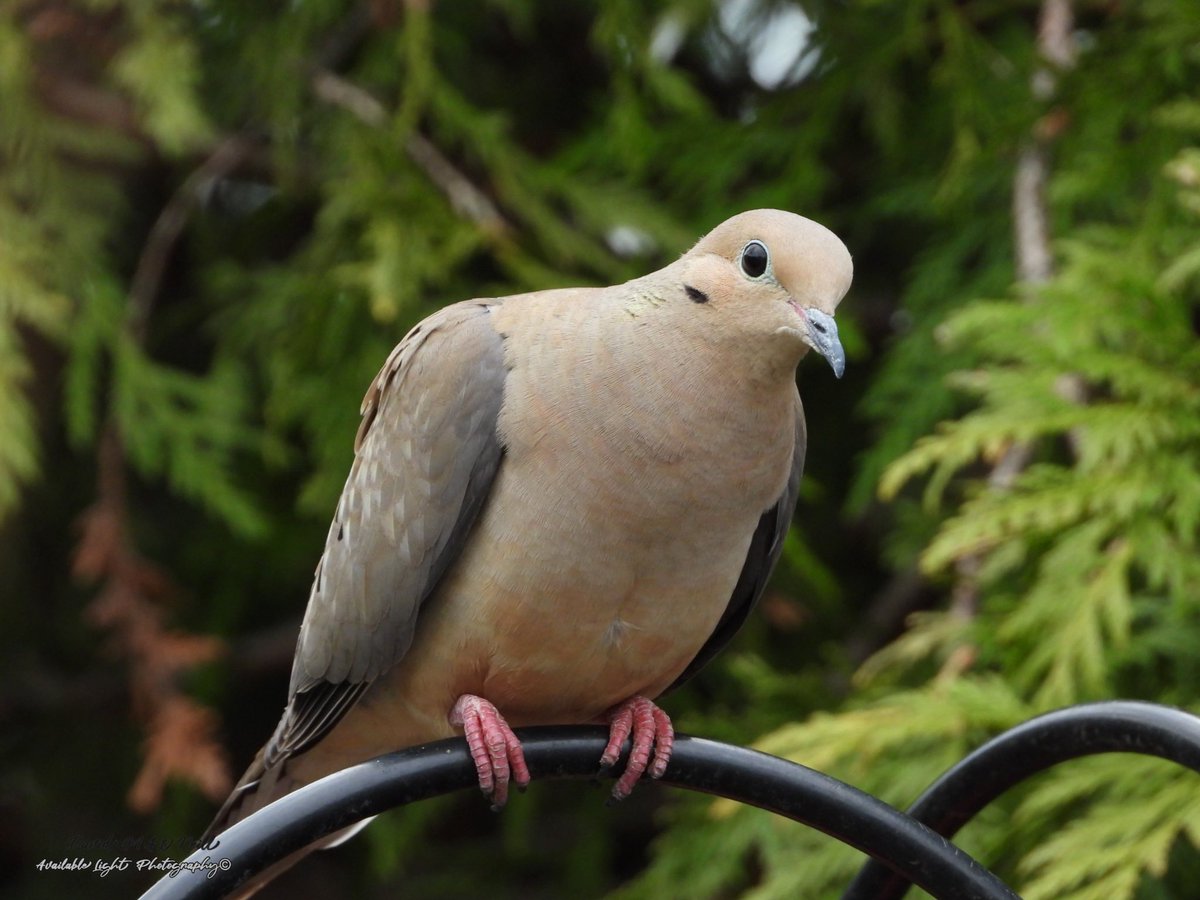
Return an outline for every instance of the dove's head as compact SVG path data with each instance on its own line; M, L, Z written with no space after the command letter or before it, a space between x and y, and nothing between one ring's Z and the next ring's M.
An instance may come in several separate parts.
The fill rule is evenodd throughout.
M809 348L824 356L839 378L846 362L833 315L852 280L853 268L850 254L840 239L825 227L799 215L778 210L762 209L742 213L730 218L706 235L680 261L685 293L699 307L694 314L706 317L723 335L746 341L747 350L760 355L765 363L792 369Z

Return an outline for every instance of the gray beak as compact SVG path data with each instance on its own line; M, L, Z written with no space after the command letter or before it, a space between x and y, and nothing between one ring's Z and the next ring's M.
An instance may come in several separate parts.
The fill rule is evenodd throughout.
M815 308L805 308L804 312L808 325L808 335L814 348L829 362L837 378L841 379L845 366L845 354L839 338L837 326L833 317Z

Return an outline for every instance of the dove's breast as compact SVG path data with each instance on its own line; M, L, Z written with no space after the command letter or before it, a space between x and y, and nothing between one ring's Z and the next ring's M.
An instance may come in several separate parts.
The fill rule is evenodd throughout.
M393 693L421 706L430 725L450 734L445 712L463 692L488 697L514 725L589 721L632 694L656 695L674 681L708 639L728 604L760 517L782 494L795 450L796 388L786 382L771 391L723 376L719 359L673 358L670 343L640 347L636 319L621 330L602 320L605 311L578 304L557 311L528 341L516 330L507 337L511 367L499 426L507 450L493 490L465 550L422 611L412 648L388 679ZM577 359L562 359L567 347L587 348ZM561 340L565 330L575 330L576 340ZM596 340L577 339L592 330Z

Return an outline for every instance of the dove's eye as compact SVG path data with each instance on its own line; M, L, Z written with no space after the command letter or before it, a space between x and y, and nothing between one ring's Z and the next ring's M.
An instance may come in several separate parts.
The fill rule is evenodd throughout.
M761 241L754 240L747 243L741 252L740 264L743 271L749 278L759 278L767 271L769 262L769 253L765 245Z

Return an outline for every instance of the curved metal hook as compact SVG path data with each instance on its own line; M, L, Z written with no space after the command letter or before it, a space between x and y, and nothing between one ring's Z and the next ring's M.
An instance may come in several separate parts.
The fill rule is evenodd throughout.
M1036 717L992 739L943 774L908 810L908 814L949 839L978 812L1010 788L1032 776L1064 761L1091 755L1116 752L1156 756L1200 772L1200 718L1179 709L1143 702L1111 701L1069 707ZM842 900L899 900L907 892L911 880L876 861L868 861L843 895Z
M875 798L826 775L788 761L748 749L680 735L662 782L751 804L814 827L878 859L936 897L1014 900L1017 896L996 877L947 840ZM392 807L477 785L475 770L462 739L452 739L383 756L327 777L278 800L222 833L213 848L196 851L184 863L200 868L208 857L210 867L180 872L157 882L141 900L198 900L225 896L254 874L317 839ZM534 778L597 778L597 761L607 740L607 730L597 726L527 728L517 731ZM229 859L228 868L212 867L212 863Z

